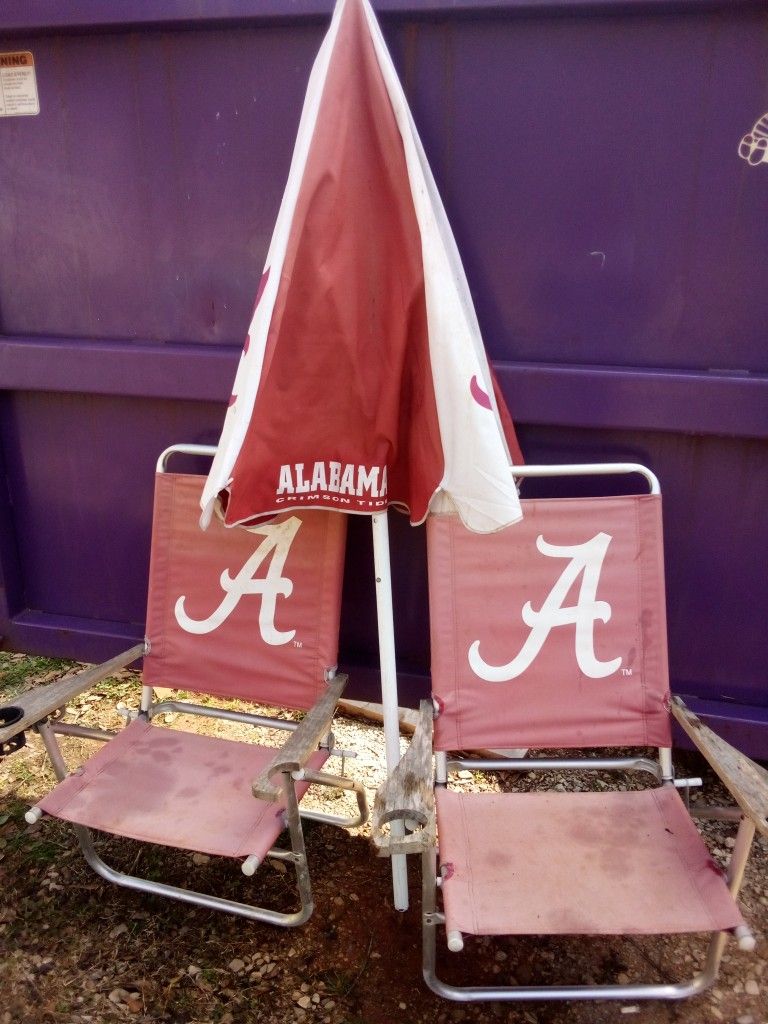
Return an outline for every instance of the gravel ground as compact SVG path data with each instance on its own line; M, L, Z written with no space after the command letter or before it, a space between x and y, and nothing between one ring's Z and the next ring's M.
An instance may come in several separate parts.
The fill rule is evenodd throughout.
M746 916L758 938L758 952L748 956L729 943L717 988L686 1003L486 1004L461 1005L442 1001L427 990L420 976L419 865L410 861L411 909L404 914L392 910L389 862L373 857L367 826L351 832L310 823L305 829L315 891L316 913L305 928L287 931L130 892L104 883L82 862L69 828L51 819L27 827L22 814L54 781L41 744L32 736L27 747L0 763L0 948L4 954L0 969L0 1024L95 1023L120 1020L213 1024L316 1022L324 1024L388 1024L394 1022L508 1024L599 1024L603 1022L767 1024L768 1020L768 974L765 969L768 896L765 885L768 843L759 838L747 872L742 900ZM440 971L450 981L529 984L536 981L596 982L637 977L668 979L692 970L706 942L698 937L608 940L526 938L468 940L462 955L439 951ZM114 866L244 899L256 893L266 905L286 910L293 906L293 887L282 862L268 862L250 881L229 861L104 839L101 849ZM383 743L380 728L342 717L336 724L337 743L359 753L346 763L347 774L364 782L371 798L383 776ZM122 722L114 708L118 700L136 704L135 676L128 671L74 701L67 719L113 729ZM0 654L0 695L4 670L24 687L52 676L15 656ZM694 755L680 755L684 773L705 775L705 794L695 793L695 801L726 802L717 782ZM714 857L724 863L733 842L733 829L719 822L701 826ZM243 727L170 715L163 724L233 736L248 731ZM549 778L523 776L517 787L586 788L586 778L549 773ZM462 771L455 785L466 790L499 790L507 784L501 777ZM82 760L92 744L68 738L63 744L70 767ZM309 792L308 803L337 812L349 802ZM598 774L597 784L608 785L611 777ZM626 786L645 785L628 777Z

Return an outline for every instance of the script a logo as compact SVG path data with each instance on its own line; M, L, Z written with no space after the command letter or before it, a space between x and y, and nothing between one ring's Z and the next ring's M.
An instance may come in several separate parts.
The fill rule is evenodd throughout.
M262 542L233 578L227 568L221 573L220 584L225 596L219 605L207 618L200 620L191 618L185 611L186 596L179 597L175 605L175 617L181 628L192 634L207 634L218 628L231 615L244 595L261 595L261 605L258 618L261 637L267 645L276 646L288 643L295 635L296 630L278 631L275 626L276 605L278 596L289 597L293 589L293 582L283 575L285 563L292 543L301 525L301 520L296 517L291 517L281 522L253 528L250 532L263 536ZM265 578L255 578L255 574L270 552L271 556Z
M612 537L601 532L584 544L572 546L559 546L548 544L540 534L535 544L541 554L554 558L566 558L570 561L537 612L528 600L522 610L522 619L531 630L520 651L508 664L492 667L479 654L479 641L472 642L468 654L469 664L475 674L485 681L498 682L514 679L528 669L541 650L552 629L563 626L575 625L575 650L577 662L583 674L592 678L603 678L617 671L621 665L621 657L605 662L598 661L594 649L594 625L596 621L608 622L612 613L610 603L596 600L597 587L604 558ZM564 604L570 589L581 573L582 577L576 606L568 606Z

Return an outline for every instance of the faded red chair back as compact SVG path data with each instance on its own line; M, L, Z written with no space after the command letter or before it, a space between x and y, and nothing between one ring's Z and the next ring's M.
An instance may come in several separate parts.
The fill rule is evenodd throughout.
M670 742L668 667L660 495L524 500L522 521L493 535L469 533L454 515L428 518L428 547L433 693L441 710L434 727L436 749L453 750L504 747L668 746Z
M310 708L323 691L326 671L336 665L345 541L346 517L337 513L314 510L283 514L254 529L226 528L216 519L205 532L198 525L203 477L159 472L156 478L147 621L147 635L152 649L144 661L144 684L182 689L296 708Z

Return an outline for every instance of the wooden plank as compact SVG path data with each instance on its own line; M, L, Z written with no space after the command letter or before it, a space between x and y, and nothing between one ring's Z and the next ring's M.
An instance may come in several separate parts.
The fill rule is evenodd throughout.
M269 765L264 768L252 783L252 791L254 796L260 799L274 801L281 792L270 779L275 772L287 770L296 771L303 767L307 760L318 747L319 743L328 733L339 697L346 685L349 676L340 673L329 682L327 690L309 711L296 730L291 732L285 744L277 750Z
M145 646L143 642L103 663L64 677L49 684L35 688L18 695L9 706L22 708L23 716L18 722L0 729L0 743L4 743L15 735L32 726L66 704L74 697L142 657L145 652Z
M392 773L376 794L372 819L372 841L380 857L404 853L420 853L435 842L434 779L432 765L433 708L431 701L422 701L418 712L419 722L409 747ZM421 829L401 837L383 831L385 825L395 820L419 824Z
M729 791L743 812L754 821L756 829L768 837L768 772L717 735L686 707L681 698L676 697L672 699L671 709L673 716L706 759Z
M380 703L359 701L347 698L339 700L338 707L339 711L348 716L361 719L383 725L383 707ZM526 756L529 748L483 748L475 751L466 752L468 757L490 758L521 758ZM420 719L419 711L402 707L398 709L401 734L412 735Z
M338 710L347 716L383 725L383 707L381 703L360 701L346 698L342 698L338 703ZM398 713L401 733L408 735L413 734L419 721L419 712L414 709L400 707Z

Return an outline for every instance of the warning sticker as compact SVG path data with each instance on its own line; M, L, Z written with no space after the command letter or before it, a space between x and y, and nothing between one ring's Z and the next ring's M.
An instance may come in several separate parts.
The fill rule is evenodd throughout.
M39 113L39 102L37 89L33 54L28 51L0 53L0 117L34 115Z

